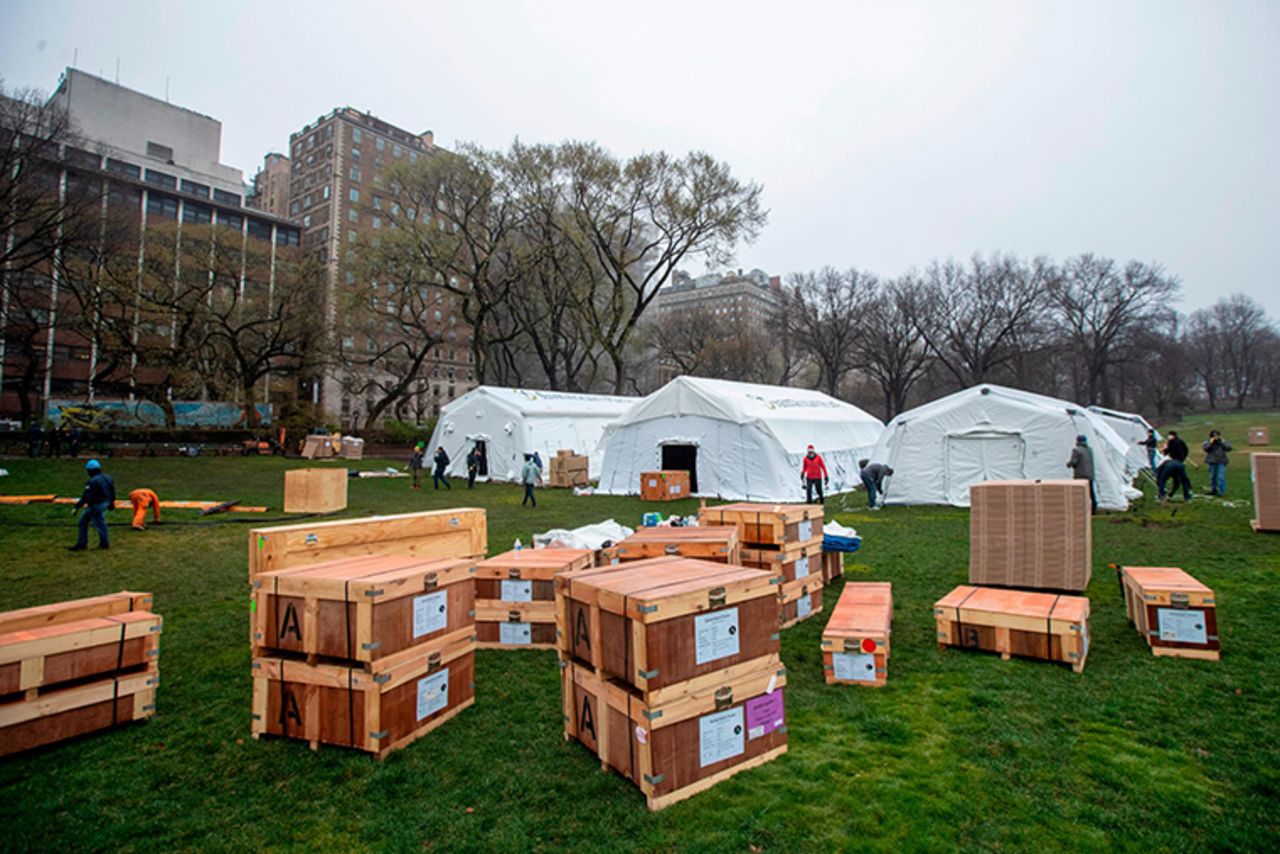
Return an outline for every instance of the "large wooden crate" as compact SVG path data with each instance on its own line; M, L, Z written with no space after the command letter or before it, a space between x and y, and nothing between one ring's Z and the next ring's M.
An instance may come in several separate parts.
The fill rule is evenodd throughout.
M879 687L886 684L893 609L891 584L887 582L851 582L846 584L823 631L821 643L825 684L850 684Z
M651 527L638 529L630 536L617 544L618 556L623 562L665 556L677 556L714 561L736 565L741 563L737 528L733 526L699 526L685 527Z
M415 654L418 647L475 624L475 563L469 560L384 555L354 557L260 574L253 581L252 637L255 655L300 655L366 663Z
M0 634L0 698L21 692L28 699L33 699L44 689L69 683L145 669L154 663L158 656L162 617L148 611L135 611L16 630Z
M703 508L700 512L700 523L706 525L733 525L739 528L740 540L745 548L781 549L817 543L822 544L823 508L819 505L750 503L741 502Z
M990 481L970 487L970 584L1055 590L1084 591L1090 582L1092 565L1091 532L1091 508L1088 482L1080 480L1054 481Z
M152 716L156 707L156 692L159 679L157 665L153 662L143 670L60 687L0 703L0 756L16 753Z
M844 577L844 561L845 553L836 551L823 551L821 559L821 572L824 585L829 585L835 580Z
M1216 615L1216 598L1213 591L1180 568L1152 567L1120 567L1127 616L1150 647L1154 655L1214 660L1220 658L1220 643Z
M668 470L664 471L642 472L640 478L640 494L643 501L673 501L687 498L691 496L690 477L689 472L682 470Z
M309 522L250 530L248 544L248 561L250 579L260 573L303 566L344 558L369 555L406 555L422 558L442 557L482 559L487 549L487 526L485 510L476 508L453 509L320 522Z
M1270 444L1269 431L1268 427L1252 427L1248 429L1248 446L1266 446Z
M150 611L152 607L152 593L122 591L116 593L49 604L4 612L0 612L0 633L42 628L97 617L108 617L136 611Z
M823 584L819 573L781 584L779 595L781 628L788 628L823 611Z
M1251 522L1255 531L1280 531L1280 453L1251 453L1251 471L1254 494L1255 519Z
M779 652L779 602L776 577L762 571L690 559L666 557L560 575L555 578L561 625L561 653L593 667L600 678L616 678L643 692L649 702L660 703L667 694L679 694L679 683Z
M708 674L685 683L681 694L661 704L647 699L620 681L601 678L592 668L570 661L561 662L565 738L578 740L599 757L602 769L615 771L638 786L651 810L658 810L708 789L731 776L778 757L787 751L787 730L783 695L787 674L775 654L758 661Z
M306 740L314 750L321 744L357 748L381 758L425 735L474 703L474 635L466 629L439 645L418 646L414 655L398 657L393 664L368 670L358 666L316 664L264 655L253 660L252 733L255 739L267 735Z
M476 585L476 629L479 648L520 649L556 649L557 610L554 580L557 574L593 568L595 555L590 549L523 549L510 551L477 564Z
M979 649L998 653L1006 660L1013 656L1037 658L1069 664L1076 673L1082 672L1087 658L1090 640L1088 622L1090 607L1087 597L978 587L961 585L934 604L939 649L949 646Z
M748 547L741 549L741 561L742 565L766 570L781 575L789 582L808 578L821 577L822 544L820 540L801 544L789 545L779 549L769 548Z
M581 456L568 452L561 451L549 460L549 486L556 488L564 488L579 487L587 485L589 481L589 460L587 456Z
M345 468L311 468L287 470L284 476L284 511L292 513L325 513L347 509L348 474Z

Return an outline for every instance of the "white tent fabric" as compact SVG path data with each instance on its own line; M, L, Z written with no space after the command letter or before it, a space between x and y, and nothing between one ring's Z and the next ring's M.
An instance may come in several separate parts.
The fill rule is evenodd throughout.
M884 424L856 407L817 391L682 376L635 404L605 431L599 491L611 494L637 494L641 472L663 469L664 451L678 445L694 459L698 495L736 500L795 501L804 498L799 465L809 443L822 454L830 473L830 493L852 490L860 483L858 461L872 450Z
M562 392L479 386L443 407L428 449L428 458L442 445L450 458L449 475L465 476L465 458L477 440L484 442L488 461L488 480L518 481L524 453L539 452L546 468L558 449L569 449L588 456L589 477L597 477L600 469L599 442L605 426L626 411L638 398Z
M1126 453L1132 467L1136 470L1148 466L1147 448L1138 444L1146 440L1148 431L1155 428L1139 414L1113 410L1097 406L1089 406L1090 411L1103 418L1106 422L1127 445ZM1160 432L1156 431L1157 439L1161 438Z
M896 470L887 483L886 504L938 504L969 506L969 486L989 480L1020 479L1062 479L1072 477L1066 463L1078 435L1085 435L1093 450L1099 507L1123 511L1138 493L1130 485L1138 470L1128 465L1126 444L1101 416L1075 404L1024 391L984 384L967 389L900 414L889 423L871 457L873 461L887 464Z

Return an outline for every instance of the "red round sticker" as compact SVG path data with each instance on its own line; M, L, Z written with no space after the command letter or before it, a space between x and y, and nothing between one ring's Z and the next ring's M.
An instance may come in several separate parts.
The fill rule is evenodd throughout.
M862 650L867 653L873 653L877 645L875 641L866 637L861 643Z

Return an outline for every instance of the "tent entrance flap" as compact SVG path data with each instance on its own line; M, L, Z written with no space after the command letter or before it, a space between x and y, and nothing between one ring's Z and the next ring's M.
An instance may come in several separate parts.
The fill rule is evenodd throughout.
M1025 479L1025 442L1019 433L976 432L963 434L948 434L945 438L945 452L944 469L948 502L957 506L969 506L969 489L972 484L995 480Z
M666 471L681 470L689 472L691 494L697 494L698 490L697 463L697 446L690 444L663 444L661 448L661 468Z

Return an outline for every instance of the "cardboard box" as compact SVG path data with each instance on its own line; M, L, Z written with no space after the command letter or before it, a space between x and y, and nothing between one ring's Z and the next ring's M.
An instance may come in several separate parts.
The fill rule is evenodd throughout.
M971 486L969 582L975 585L996 585L1030 589L1082 591L1088 587L1092 568L1091 511L1088 482L1080 480L1055 481L991 481Z

